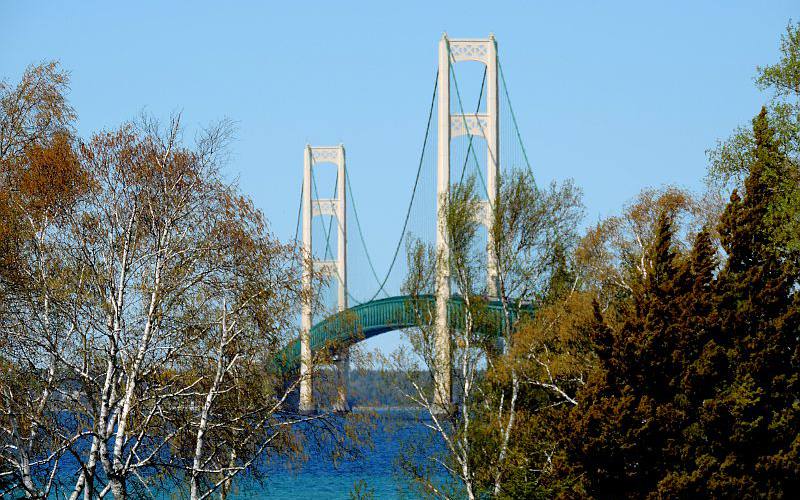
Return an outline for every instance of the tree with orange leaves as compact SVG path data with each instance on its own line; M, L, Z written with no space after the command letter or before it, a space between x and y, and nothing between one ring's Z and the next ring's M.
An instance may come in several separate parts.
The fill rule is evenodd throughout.
M320 439L340 429L325 415L297 415L288 398L300 379L272 376L266 369L275 356L297 334L293 319L304 294L300 285L300 253L293 245L281 243L269 232L265 218L235 184L222 180L221 160L230 131L226 123L206 129L192 145L182 142L179 115L164 128L148 117L80 142L70 133L73 114L64 97L68 79L56 64L31 67L16 87L3 86L0 96L1 224L0 331L0 492L32 498L59 496L92 498L109 494L121 499L165 486L183 488L191 499L225 496L238 474L258 472L257 464L274 454L297 456L303 450L292 428L299 424ZM62 473L67 463L78 464L74 473Z

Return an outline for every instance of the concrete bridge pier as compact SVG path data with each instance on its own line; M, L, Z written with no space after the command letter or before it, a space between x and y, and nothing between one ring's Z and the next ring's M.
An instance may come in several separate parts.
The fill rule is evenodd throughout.
M346 413L352 411L348 401L350 359L349 348L343 348L341 353L337 357L335 364L336 379L335 382L335 392L333 406L333 410L338 413Z

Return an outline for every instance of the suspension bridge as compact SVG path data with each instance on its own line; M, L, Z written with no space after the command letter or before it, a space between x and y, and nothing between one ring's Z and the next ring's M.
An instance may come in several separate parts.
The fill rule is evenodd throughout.
M445 33L438 44L438 64L416 174L404 220L388 269L382 275L376 270L358 214L349 176L344 145L304 147L303 178L295 239L301 242L305 257L302 284L309 297L302 305L299 338L285 347L282 365L300 370L299 410L311 413L315 408L312 386L314 355L335 344L334 362L338 379L334 410L346 411L350 345L389 331L420 326L421 321L431 326L435 340L435 367L433 371L436 404L448 405L452 394L450 330L463 324L464 302L451 280L450 245L444 219L451 189L469 177L476 178L482 198L477 216L484 245L481 249L489 317L482 327L489 334L499 329L503 314L497 296L497 265L494 258L491 225L499 189L499 177L515 169L531 169L520 134L493 34L485 39L450 39ZM407 295L400 292L404 268L401 250L415 242L425 244L435 252L435 271L428 294ZM455 63L472 62L482 65L482 76L474 107L464 107L469 88L459 86ZM334 166L333 189L327 197L321 197L318 176ZM352 220L358 237L351 239ZM324 285L317 285L319 276L325 277Z

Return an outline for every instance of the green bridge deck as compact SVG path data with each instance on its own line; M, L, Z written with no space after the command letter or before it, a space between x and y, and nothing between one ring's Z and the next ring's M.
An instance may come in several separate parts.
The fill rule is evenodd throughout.
M340 313L332 315L313 325L310 331L310 341L312 354L327 349L343 348L389 331L432 324L435 307L435 295L412 296L404 295L370 301L350 308ZM481 303L479 314L475 315L477 324L474 330L486 336L496 336L500 334L505 320L500 300ZM283 371L296 369L299 365L300 353L300 341L296 339L286 346L278 356L277 364ZM462 297L454 296L448 301L448 320L452 328L463 327L467 304ZM512 322L518 315L516 310L511 315ZM533 311L527 306L522 311Z

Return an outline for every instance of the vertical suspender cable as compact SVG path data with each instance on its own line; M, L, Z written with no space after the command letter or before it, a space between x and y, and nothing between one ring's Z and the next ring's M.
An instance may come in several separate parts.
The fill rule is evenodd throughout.
M415 180L401 233L397 243L391 263L378 291L373 296L370 301L375 299L381 291L383 291L393 268L396 262L403 239L404 239L416 193L419 182L425 153L425 149L428 141L438 85L438 68L437 70L434 82L434 87L430 106L428 119Z

